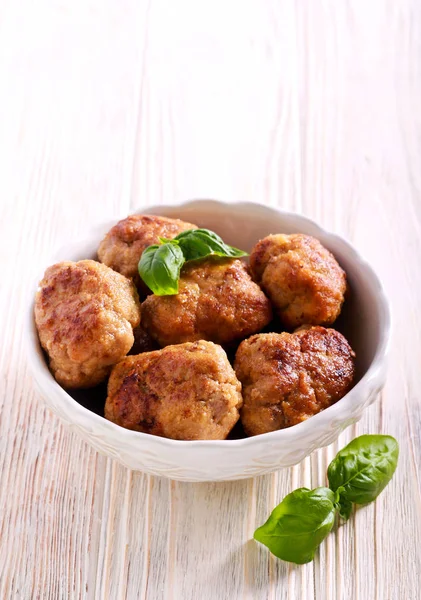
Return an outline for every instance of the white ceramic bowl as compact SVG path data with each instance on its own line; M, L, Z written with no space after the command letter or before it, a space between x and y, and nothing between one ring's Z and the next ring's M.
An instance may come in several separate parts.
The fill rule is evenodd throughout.
M378 278L373 271L348 242L327 232L308 219L301 216L250 203L230 204L213 201L194 201L182 205L152 207L137 212L177 217L215 231L228 243L249 251L256 241L271 233L290 233L299 232L315 236L334 254L347 273L352 292L345 304L338 326L346 336L357 353L357 383L347 395L333 406L304 422L287 429L244 439L220 441L177 441L132 431L119 427L87 408L86 392L74 393L73 397L58 385L49 371L39 344L34 322L32 302L28 311L29 358L36 386L46 403L70 429L78 433L98 451L115 459L132 469L183 481L216 481L235 480L260 475L297 464L317 448L323 447L335 441L344 428L359 420L365 408L373 402L385 381L385 363L390 331L390 318L388 305ZM115 222L109 222L94 231L86 242L73 243L62 249L50 262L94 258L99 241Z

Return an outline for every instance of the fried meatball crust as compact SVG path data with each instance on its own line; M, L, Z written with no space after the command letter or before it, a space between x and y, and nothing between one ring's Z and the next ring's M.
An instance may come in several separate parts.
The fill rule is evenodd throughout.
M274 333L255 335L241 343L236 354L235 369L238 379L242 382L244 403L241 413L241 418L244 429L248 435L255 435L283 429L301 422L330 406L344 396L351 388L355 372L355 354L342 334L335 330L318 326L303 328L291 334L286 332L279 334Z
M105 406L105 417L117 424L129 429L177 440L224 440L239 419L239 410L242 404L241 386L222 348L210 342L199 341L167 347L161 350L127 357L113 368L108 385L108 394Z
M347 286L345 273L331 253L315 238L301 234L284 235L284 234L268 236L258 242L253 249L250 256L250 266L254 280L259 283L270 299L280 319L285 326L292 329L304 324L321 325L331 325L340 314Z
M100 261L118 272L133 280L145 293L148 289L140 278L138 271L138 263L143 252L148 246L159 243L159 237L171 239L183 231L197 228L196 225L177 219L151 215L131 215L117 223L105 236L98 249L98 257Z
M182 272L179 284L179 294L170 296L161 296L151 295L142 303L142 323L147 332L162 346L203 339L224 345L248 336L263 329L272 320L272 312L270 302L258 285L252 281L245 265L240 260L211 258L200 262L188 263Z
M140 322L140 305L136 288L130 280L102 264L91 260L84 260L77 262L62 262L49 267L46 271L37 291L35 302L35 320L41 344L48 355L50 368L57 381L66 388L82 388L95 386L107 377L113 365L120 361L132 347L134 341L133 330Z

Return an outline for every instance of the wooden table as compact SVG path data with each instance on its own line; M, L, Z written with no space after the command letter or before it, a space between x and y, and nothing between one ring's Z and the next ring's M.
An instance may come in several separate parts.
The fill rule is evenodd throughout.
M198 2L185 0L110 0L0 1L0 169L2 301L0 449L0 599L231 600L241 599L412 600L420 599L421 565L421 400L420 396L421 302L421 4L416 0L259 0ZM393 308L394 332L387 386L378 402L330 448L316 452L296 468L256 479L224 484L181 484L133 472L98 454L58 422L34 392L26 363L23 321L29 300L28 284L38 264L47 265L56 246L83 234L100 221L121 217L142 206L179 201L196 197L249 200L301 212L350 239L374 266L384 283ZM376 503L358 511L324 543L314 562L300 568L276 560L250 539L253 532L285 494L300 485L323 485L326 465L340 446L363 432L394 434L400 440L401 454L397 476Z

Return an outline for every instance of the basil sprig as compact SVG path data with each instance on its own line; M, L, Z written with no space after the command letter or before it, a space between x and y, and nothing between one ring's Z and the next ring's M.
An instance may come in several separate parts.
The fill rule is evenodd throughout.
M332 529L337 512L342 519L347 520L350 516L353 504L365 504L376 499L390 481L396 469L399 452L398 443L393 437L382 435L361 435L340 451L328 467L329 488L324 487L313 490L300 488L287 495L279 505L274 509L266 522L254 532L254 538L268 547L271 552L280 559L298 564L302 564L311 561L318 547Z
M192 229L181 233L171 240L160 238L161 243L150 246L143 252L138 265L138 270L141 278L154 294L162 296L178 294L180 271L186 261L197 260L212 256L236 258L247 256L246 252L228 245L215 233L206 229Z

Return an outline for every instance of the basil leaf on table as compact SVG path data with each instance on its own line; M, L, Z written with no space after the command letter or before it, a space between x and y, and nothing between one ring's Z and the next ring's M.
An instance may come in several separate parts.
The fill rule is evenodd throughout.
M222 257L230 257L237 258L247 256L247 253L228 245L215 233L206 229L195 229L185 231L176 236L174 239L181 247L186 261L199 259L214 255Z
M138 267L139 273L142 279L151 290L157 295L173 295L178 293L178 286L180 271L185 261L183 253L177 243L169 243L158 245L153 245L146 248L141 256Z
M268 547L273 554L281 559L299 564L311 561L317 548L332 529L337 511L343 520L348 520L351 514L353 503L364 504L375 500L391 479L396 469L399 452L398 442L392 436L380 435L362 435L355 439L338 453L327 469L330 489L324 487L311 490L304 488L298 489L286 496L282 502L274 509L266 523L257 529L254 534L255 539Z
M334 504L335 494L327 488L319 488L312 490L305 488L299 488L286 496L280 504L274 509L266 523L257 529L254 534L255 539L268 547L274 555L286 561L302 564L312 560L316 550L332 529L334 523L336 511Z
M334 492L338 491L340 496L339 504L341 499L358 504L366 504L376 499L390 481L396 469L399 453L398 443L393 437L384 435L362 435L352 441L338 453L328 467L328 474L329 486Z

